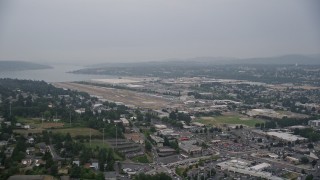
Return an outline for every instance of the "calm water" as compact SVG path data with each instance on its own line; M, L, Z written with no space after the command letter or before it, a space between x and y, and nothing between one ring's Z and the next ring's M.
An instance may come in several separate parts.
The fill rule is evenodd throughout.
M67 72L83 68L83 67L79 66L63 65L52 65L53 69L32 70L18 71L0 72L0 78L11 78L37 80L43 80L47 82L57 82L76 81L87 80L99 78L112 78L112 76L102 75L91 75L77 74L67 73Z

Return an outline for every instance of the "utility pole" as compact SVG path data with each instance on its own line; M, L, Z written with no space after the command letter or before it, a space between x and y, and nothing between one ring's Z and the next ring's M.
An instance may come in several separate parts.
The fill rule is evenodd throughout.
M69 112L69 116L70 128L71 126L71 109Z
M12 102L10 100L10 118L12 114L12 108L11 105L12 107Z
M117 124L115 125L116 129L116 148L117 146Z
M43 113L42 116L41 120L42 122L41 127L43 127L43 122L44 118L43 117Z
M200 180L199 171L199 170L198 168L197 180Z
M103 128L103 145L105 141L104 140L104 129L106 128Z
M210 166L211 164L210 169L210 176L209 177L213 176L212 175L212 169L213 165L212 167L213 161L213 157L211 157L211 162Z
M91 127L90 129L90 148L91 146Z

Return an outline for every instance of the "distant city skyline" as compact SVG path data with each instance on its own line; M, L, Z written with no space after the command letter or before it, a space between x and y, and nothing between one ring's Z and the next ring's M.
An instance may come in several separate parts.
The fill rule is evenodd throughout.
M76 63L83 64L129 62L155 61L176 58L211 57L235 57L239 58L279 56L289 54L320 54L320 2L316 0L303 1L295 0L287 0L279 1L275 0L263 1L248 0L238 1L233 0L227 1L218 1L206 0L202 1L188 0L167 1L159 0L152 1L146 0L127 1L123 0L110 0L106 1L98 0L89 1L81 0L71 0L67 1L59 0L52 1L46 0L31 0L27 1L13 0L2 0L0 4L0 60L18 60L48 63Z

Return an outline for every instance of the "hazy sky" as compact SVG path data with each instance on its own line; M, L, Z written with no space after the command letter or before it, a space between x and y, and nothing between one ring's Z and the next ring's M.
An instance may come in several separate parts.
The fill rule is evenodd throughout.
M315 0L0 0L0 60L24 60L40 62L77 62L81 63L146 61L173 58L188 58L202 56L248 57L281 55L286 54L309 54L320 53L320 0Z

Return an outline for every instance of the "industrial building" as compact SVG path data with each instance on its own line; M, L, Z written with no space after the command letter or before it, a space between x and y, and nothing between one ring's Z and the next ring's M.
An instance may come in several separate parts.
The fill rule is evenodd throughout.
M252 176L266 179L273 180L282 180L282 178L275 176L274 176L270 173L262 170L264 169L271 166L271 165L267 163L263 163L250 167L250 163L244 160L236 159L232 159L234 160L231 160L219 163L216 166L222 170L227 170L236 173Z
M288 133L282 132L275 132L271 131L273 132L266 132L266 135L273 137L289 142L294 142L298 140L303 141L307 140L308 139L300 136L299 136Z

